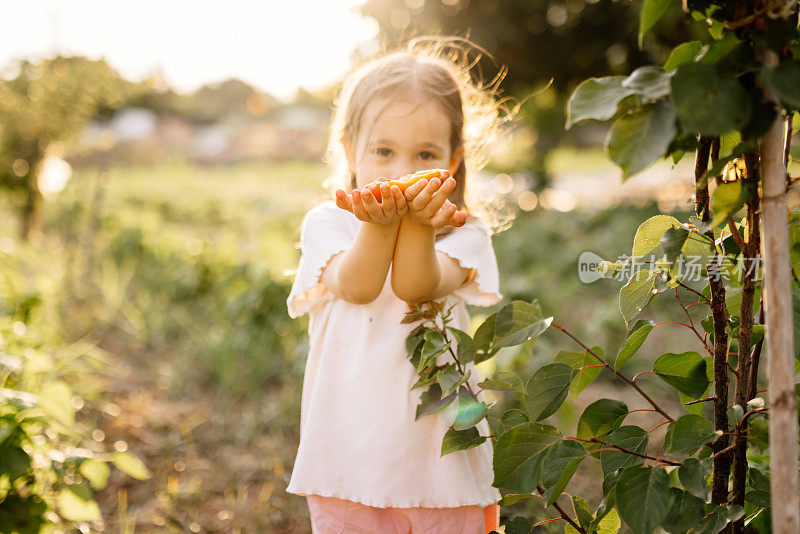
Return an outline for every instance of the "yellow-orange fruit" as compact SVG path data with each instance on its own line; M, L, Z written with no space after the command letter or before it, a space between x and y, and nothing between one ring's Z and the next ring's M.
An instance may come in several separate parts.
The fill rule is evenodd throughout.
M443 175L450 172L445 169L429 169L415 172L393 180L379 179L373 181L365 185L362 189L370 189L378 202L382 202L382 196L380 186L381 183L385 182L390 186L397 185L401 191L405 191L409 187L420 180L425 179L430 180L437 177L440 181L444 181Z

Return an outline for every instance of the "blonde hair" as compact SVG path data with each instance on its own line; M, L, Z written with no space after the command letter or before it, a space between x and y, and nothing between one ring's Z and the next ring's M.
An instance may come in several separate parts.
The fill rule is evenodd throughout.
M457 37L419 37L409 41L404 49L386 52L365 62L347 76L337 97L325 159L333 168L333 174L324 184L331 189L351 189L355 187L355 176L349 166L344 149L344 142L355 148L362 126L366 109L375 99L389 98L402 94L412 94L431 98L438 103L451 123L450 154L464 148L464 156L454 175L456 186L450 196L450 200L473 217L480 201L474 198L467 202L466 177L486 165L488 148L499 136L500 126L510 118L510 113L500 114L504 109L497 97L499 84L505 74L504 67L489 84L472 81L471 72L484 50L466 39ZM469 62L469 47L479 51L478 57ZM446 227L436 235L450 231L453 227Z

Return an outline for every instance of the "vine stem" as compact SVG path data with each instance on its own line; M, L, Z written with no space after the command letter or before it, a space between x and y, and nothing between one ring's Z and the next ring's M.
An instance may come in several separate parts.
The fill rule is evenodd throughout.
M718 400L716 396L706 397L708 398L699 399L695 400L684 403L684 405L690 405L702 402L714 401Z
M436 329L443 337L445 343L449 343L450 341L447 335L446 329L446 325L449 321L450 311L452 310L452 306L442 317L443 326L440 328L438 324L434 321L431 321ZM464 369L461 364L451 346L449 346L448 351L453 358L459 372L463 375L465 375ZM477 395L471 388L467 379L463 384L472 396L477 400Z
M706 302L710 304L711 300L707 297L693 288L689 286L684 284L682 281L678 281L678 284L688 290L696 294L700 297L706 300Z
M713 350L706 343L701 335L696 328L690 315L688 309L684 305L678 294L677 286L676 288L675 286L674 291L675 296L686 315L689 321L690 325L689 327L695 334L704 346L709 354L709 355L713 356L714 354Z
M556 322L552 322L551 324L566 334L591 354L605 367L618 376L639 392L642 396L653 408L670 422L676 421L668 414L648 395L636 384L630 379L618 371L614 370L612 366L563 327Z
M566 521L581 534L585 534L586 531L567 514L560 506L557 502L554 502L553 505L556 510L560 513L562 518ZM544 495L545 491L542 487L537 485L537 491L542 495Z
M585 439L574 437L565 437L565 439L588 443L596 443L604 445L609 449L606 450L615 450L643 458L664 463L668 465L678 466L682 465L682 463L642 454L619 446L615 444L601 440L597 438ZM589 455L595 452L600 452L600 450L593 451L589 451Z

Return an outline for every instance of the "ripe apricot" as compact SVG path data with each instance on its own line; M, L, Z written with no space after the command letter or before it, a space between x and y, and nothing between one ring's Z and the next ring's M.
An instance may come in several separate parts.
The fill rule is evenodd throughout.
M403 193L409 187L420 180L425 179L429 180L433 178L437 178L442 182L444 174L450 172L445 169L429 169L415 172L393 180L388 180L380 178L373 181L365 185L362 189L370 189L378 202L382 202L382 196L380 186L381 182L387 182L388 186L397 185Z

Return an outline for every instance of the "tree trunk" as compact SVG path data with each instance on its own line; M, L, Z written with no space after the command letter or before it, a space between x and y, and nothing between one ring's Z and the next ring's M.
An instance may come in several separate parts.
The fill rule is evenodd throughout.
M43 197L39 187L39 178L41 173L43 161L43 154L37 150L28 160L29 168L29 172L26 178L26 200L21 212L20 239L25 241L29 241L34 233L41 231L41 214L43 202Z
M717 452L728 447L729 443L727 410L729 383L727 358L728 338L726 327L728 323L728 312L726 306L726 292L722 278L718 276L723 256L716 254L709 265L708 271L714 332L713 342L714 346L713 366L714 372L714 429L724 432L711 446L712 451ZM719 156L719 138L712 138L701 136L699 140L695 163L695 214L705 222L710 222L709 195L708 185L700 186L701 177L707 171L709 160L709 152L713 163ZM730 454L723 454L713 459L712 491L712 503L719 504L726 502L727 498L732 458ZM705 233L713 240L715 235L712 229Z
M797 400L794 387L793 317L786 193L786 182L783 161L783 140L781 106L775 94L765 86L764 90L768 99L776 103L779 113L770 129L761 140L760 147L763 177L761 207L764 306L766 310L766 336L768 384L772 530L773 534L797 534L800 530L800 496L798 492L798 437ZM775 52L757 45L756 50L764 64L774 66L779 62Z
M760 179L761 167L756 154L747 152L744 156L746 169L745 182L754 193L746 205L747 237L744 250L741 251L743 264L742 283L742 295L740 311L740 330L738 342L737 377L733 403L742 407L743 413L747 412L746 404L751 398L750 380L755 380L757 372L753 375L751 365L751 336L754 322L753 311L754 294L758 269L758 256L760 245L760 228L758 215L759 207L758 184ZM748 464L746 456L747 452L747 420L743 419L739 426L740 432L735 437L732 496L730 500L732 504L744 506ZM744 517L734 522L732 531L737 534L744 534ZM742 141L747 139L742 134Z

